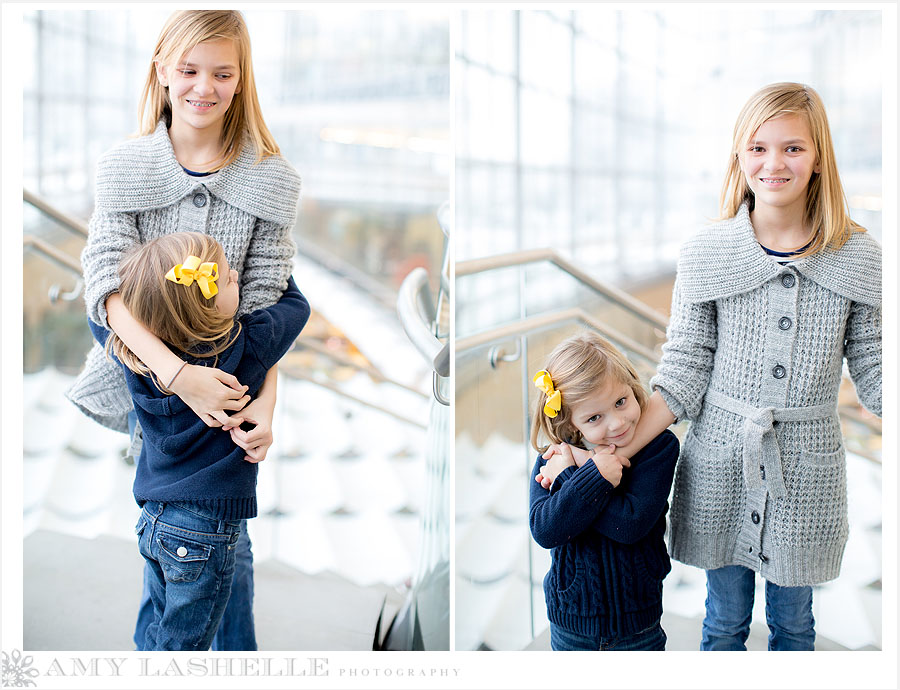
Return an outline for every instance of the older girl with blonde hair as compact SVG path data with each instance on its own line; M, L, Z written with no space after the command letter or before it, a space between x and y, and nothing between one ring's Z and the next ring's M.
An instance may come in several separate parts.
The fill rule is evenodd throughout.
M292 237L300 191L300 176L282 156L262 117L256 92L248 29L240 12L228 10L187 10L173 13L163 27L151 58L140 106L140 136L123 142L101 157L96 176L96 203L82 260L88 316L93 323L112 329L138 358L210 427L223 427L252 463L263 460L272 442L271 430L278 372L273 366L259 395L251 403L245 383L216 367L182 363L161 340L136 321L121 300L117 267L123 254L136 245L176 231L200 231L220 242L230 265L238 271L241 288L240 315L276 303L287 285L296 248ZM109 427L133 434L132 454L138 458L142 433L122 374L95 345L68 396L84 413ZM250 600L230 602L213 649L256 650L252 619L252 559L249 540L243 533L238 549L237 578L247 578ZM140 641L150 613L146 587L135 638ZM231 608L241 609L234 617L241 625L231 625ZM251 430L240 429L241 422L250 422Z
M669 550L674 559L707 570L707 595L701 645L703 650L743 650L749 633L757 572L764 578L770 650L813 650L815 637L811 587L838 577L848 535L846 462L837 403L844 361L862 405L880 416L882 372L881 246L849 217L824 106L816 91L804 84L776 82L753 94L737 118L722 196L722 218L690 239L681 250L666 343L645 414L633 441L616 452L628 457L676 419L691 420L675 476Z

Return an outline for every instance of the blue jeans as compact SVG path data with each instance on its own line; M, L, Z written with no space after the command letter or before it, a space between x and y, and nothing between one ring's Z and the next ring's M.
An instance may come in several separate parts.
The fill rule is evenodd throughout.
M658 621L650 627L635 634L616 637L589 636L563 629L554 623L550 623L551 641L551 648L556 651L665 651L667 636Z
M230 597L220 624L213 639L211 647L213 651L257 651L253 610L254 586L252 544L246 529L242 529L235 552L235 566L233 583ZM138 650L144 642L147 628L154 619L154 608L150 594L151 568L149 564L145 564L141 600L133 639ZM133 410L128 413L129 431L134 434L136 418Z
M209 649L231 594L235 565L235 552L239 536L246 528L246 520L225 521L206 514L200 508L188 509L179 505L150 501L145 503L136 527L139 549L149 568L149 587L154 619L146 626L144 642L138 644L138 650L178 650L205 651Z
M743 566L727 566L722 568L707 571L707 587L706 614L702 628L701 650L743 651L749 634L755 591L755 572ZM815 639L814 620L812 612L812 588L808 586L792 587L782 587L766 581L765 589L766 603L766 617L769 628L768 649L776 651L813 651Z

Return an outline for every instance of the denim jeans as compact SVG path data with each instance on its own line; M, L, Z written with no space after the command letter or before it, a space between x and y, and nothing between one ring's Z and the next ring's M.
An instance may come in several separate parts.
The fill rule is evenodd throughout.
M146 627L144 640L138 644L138 650L176 650L205 651L209 649L229 599L234 575L236 546L240 535L246 528L246 520L226 521L204 514L202 509L187 509L182 506L151 501L145 503L136 527L139 549L149 568L149 588L154 616Z
M252 544L246 529L242 529L235 552L235 568L231 594L219 627L214 636L211 647L215 651L257 651L253 610L254 586ZM151 566L145 563L141 599L133 638L137 649L141 648L144 643L147 628L154 619L154 607L150 597ZM134 410L128 412L129 431L134 432L136 420Z
M650 627L635 634L616 637L589 636L563 629L554 623L550 623L551 639L551 648L556 651L664 651L666 646L667 636L658 621Z
M707 587L706 614L702 629L701 650L746 651L745 643L749 635L755 591L755 572L743 566L727 566L722 568L707 571ZM766 603L766 617L769 628L768 649L775 651L810 651L814 649L815 635L812 607L812 588L808 586L792 587L782 587L766 581L765 589Z

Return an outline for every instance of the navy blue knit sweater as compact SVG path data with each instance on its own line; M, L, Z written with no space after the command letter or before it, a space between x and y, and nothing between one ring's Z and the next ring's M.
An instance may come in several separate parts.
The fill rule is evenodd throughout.
M552 565L543 582L549 620L564 629L586 635L613 637L637 633L653 625L662 615L662 581L671 569L664 539L669 494L679 451L678 438L667 429L631 459L631 467L624 469L622 481L615 489L600 473L591 459L580 468L568 467L562 471L548 491L533 479L546 462L539 455L532 475L530 498L530 526L533 537L540 546L552 549Z
M132 491L139 506L149 500L165 502L187 502L199 504L221 519L235 520L255 517L257 513L256 491L257 465L244 460L245 451L233 442L229 433L220 428L208 427L178 396L162 394L149 377L138 375L123 365L127 385L133 399L135 412L143 430L143 444ZM289 349L309 318L311 308L291 277L279 303L240 317L242 328L236 340L219 356L215 366L234 375L252 397L257 395L268 371ZM96 339L103 344L110 332L89 320L89 324ZM195 358L185 353L175 352L190 363L213 366L212 358Z

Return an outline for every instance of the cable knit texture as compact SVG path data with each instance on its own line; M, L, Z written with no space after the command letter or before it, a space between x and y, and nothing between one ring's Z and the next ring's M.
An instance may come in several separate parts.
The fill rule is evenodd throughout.
M220 242L231 266L240 272L241 298L238 316L275 304L286 287L296 249L292 237L300 191L300 178L292 166L279 156L270 156L256 164L256 150L248 138L236 160L213 175L197 178L185 174L175 157L164 121L160 122L153 134L124 142L102 156L97 168L95 209L89 223L89 237L81 258L85 284L85 300L89 319L108 329L105 300L118 289L118 265L124 253L135 245L172 232L193 231L209 234ZM85 367L66 396L90 417L111 428L127 433L127 412L133 408L120 369L95 345L88 355Z
M672 313L658 373L650 380L677 417L691 420L676 474L671 515L670 554L678 560L707 570L734 564L751 567L773 583L784 586L814 585L837 577L848 533L845 453L836 405L844 358L863 406L881 415L881 246L867 233L854 233L840 250L825 250L782 267L757 244L746 205L735 217L704 229L682 248L673 296Z
M220 519L235 520L255 517L257 513L256 490L257 464L244 461L245 451L233 442L230 435L218 428L207 427L178 396L162 394L151 379L125 368L115 360L124 374L143 433L143 443L132 490L139 506L148 500L166 502L188 502L200 504ZM241 330L231 345L218 356L217 367L234 375L248 387L248 394L255 397L262 385L267 372L290 348L309 318L310 311L308 303L291 278L280 300L273 306L241 317ZM98 343L104 343L110 332L92 321L88 323ZM181 353L185 361L208 366L212 361Z
M600 473L592 459L580 468L568 467L561 472L548 491L532 479L530 494L530 526L533 537L540 546L552 549L552 566L543 581L549 620L565 629L585 635L622 636L640 632L660 620L662 613L662 582L671 569L664 538L669 495L679 447L678 438L667 429L631 459L631 467L625 469L619 486L614 488ZM539 455L531 476L535 477L546 462Z

